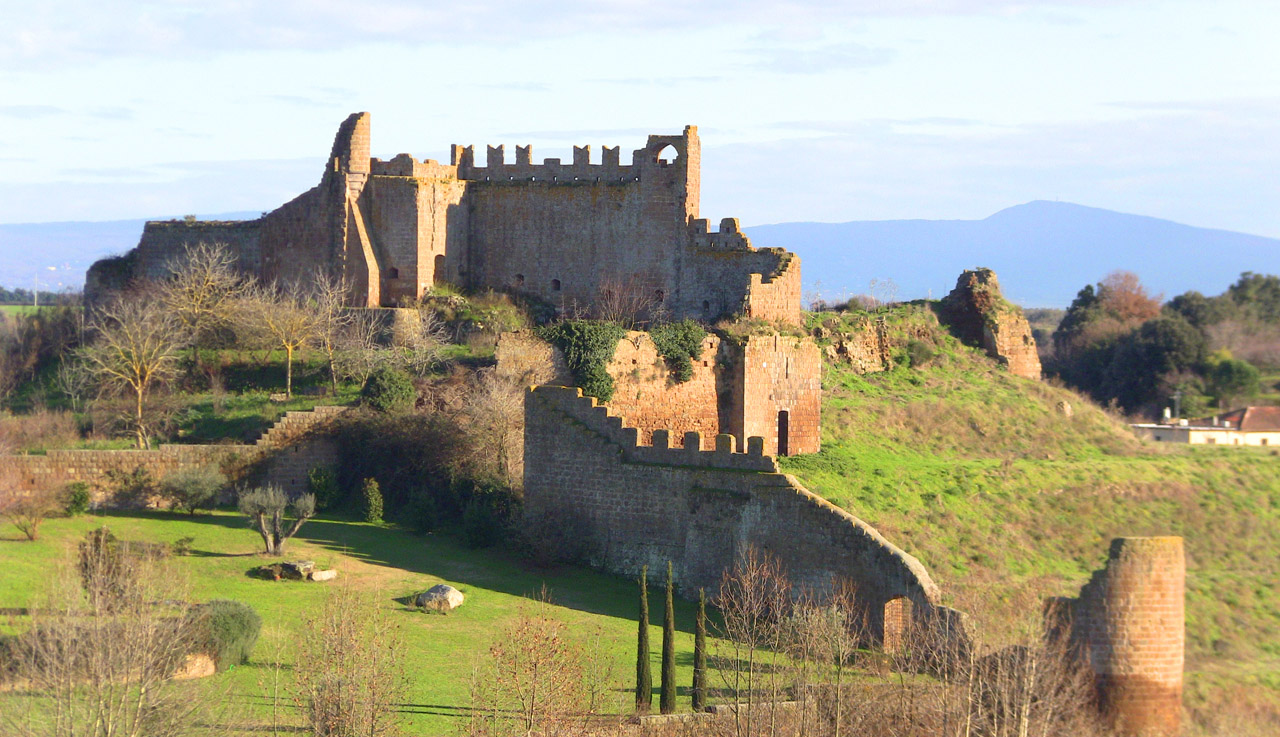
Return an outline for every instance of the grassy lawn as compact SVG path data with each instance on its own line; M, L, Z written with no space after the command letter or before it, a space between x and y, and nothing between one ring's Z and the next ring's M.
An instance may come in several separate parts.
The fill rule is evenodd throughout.
M319 566L338 568L342 579L363 590L374 591L401 629L406 644L403 656L411 681L409 703L404 706L411 734L440 734L454 731L468 711L472 669L501 630L545 583L557 613L579 637L598 629L616 665L618 703L625 708L634 682L636 587L633 582L579 568L535 570L499 551L474 551L445 535L417 537L395 529L332 519L310 520L291 543L285 559L313 559ZM302 617L319 610L329 584L263 580L246 576L246 571L271 560L259 553L261 541L238 514L223 512L193 517L163 513L118 513L47 521L38 542L21 542L11 526L0 532L0 558L5 572L0 577L0 607L23 607L34 601L52 567L68 560L86 531L105 523L119 538L169 542L188 536L195 538L193 555L171 559L189 579L192 599L230 598L251 604L264 619L263 632L251 662L191 687L223 689L232 708L227 731L267 722L271 711L268 696L278 642L285 646L279 657L287 668L291 658L288 643L299 635ZM692 664L694 605L677 601L679 709L688 711ZM465 605L448 616L430 615L405 607L404 599L442 581L458 587L467 597ZM653 671L656 680L660 667L661 589L651 588ZM297 720L291 709L284 707L287 719Z
M0 305L0 313L7 315L16 315L29 314L37 312L39 308L31 304L15 305L10 304L6 305Z
M1268 449L1158 446L1137 441L1124 424L1069 391L1015 377L947 336L935 336L938 356L926 366L860 376L845 367L828 365L824 380L823 450L818 454L780 459L783 469L800 477L812 489L877 527L890 540L919 558L952 601L963 609L974 593L1029 589L1040 595L1075 595L1091 571L1103 566L1111 537L1172 534L1184 536L1188 561L1187 646L1190 704L1206 690L1259 687L1280 705L1280 566L1280 457ZM1070 417L1056 409L1059 401L1072 404Z

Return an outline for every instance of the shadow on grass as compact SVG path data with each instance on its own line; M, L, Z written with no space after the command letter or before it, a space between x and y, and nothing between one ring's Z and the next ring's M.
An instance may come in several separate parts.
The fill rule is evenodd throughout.
M498 548L469 549L453 536L438 534L416 536L394 526L379 526L328 517L307 521L294 539L374 565L437 577L455 585L470 585L514 596L535 597L544 585L550 592L553 604L593 614L633 620L637 610L637 587L632 580L591 570L582 566L567 566L551 569L538 569L512 552ZM189 522L235 529L247 529L245 517L226 514L188 516L162 512L131 510L115 510L100 514L102 518L121 517L180 519ZM675 605L678 631L693 632L695 604L678 599ZM662 592L661 584L650 582L650 611L660 613ZM228 554L208 553L207 557L232 556ZM283 560L290 559L287 548Z

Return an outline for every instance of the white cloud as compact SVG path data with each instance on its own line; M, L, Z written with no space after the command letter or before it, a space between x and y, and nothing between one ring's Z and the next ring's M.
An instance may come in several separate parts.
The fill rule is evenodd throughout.
M782 3L771 0L689 2L685 0L565 0L539 3L520 0L474 0L468 3L402 0L366 0L360 4L339 0L210 0L157 3L139 1L105 3L98 0L46 0L40 3L13 4L0 12L0 68L27 70L121 57L183 57L220 51L285 49L328 50L378 42L460 45L518 42L522 39L679 30L754 23L774 28L784 38L788 28L812 26L824 27L870 17L921 16L1025 12L1032 5L1024 0L797 0ZM1057 0L1054 7L1115 5L1104 0Z

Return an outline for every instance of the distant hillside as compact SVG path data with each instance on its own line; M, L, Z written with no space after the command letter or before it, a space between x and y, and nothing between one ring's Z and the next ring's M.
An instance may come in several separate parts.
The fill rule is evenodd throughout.
M1159 219L1058 202L1036 201L1003 210L982 220L911 220L834 223L786 223L745 228L755 246L783 246L801 256L805 295L818 293L829 300L868 292L871 279L894 281L899 299L945 296L962 270L982 266L993 268L999 275L1006 296L1017 304L1034 307L1066 307L1082 286L1096 282L1115 268L1135 271L1151 291L1171 296L1193 289L1208 294L1220 293L1244 271L1280 273L1280 240L1220 230L1193 227Z
M1280 569L1274 552L1280 544L1280 458L1268 449L1158 445L1138 441L1126 425L1067 389L1014 376L980 352L962 345L940 328L930 309L909 305L879 313L891 343L904 346L895 370L860 375L830 350L823 380L822 452L779 459L783 470L797 475L809 488L871 524L892 541L920 559L953 605L976 613L988 608L1021 607L1033 617L1040 595L1074 595L1092 571L1104 565L1109 539L1122 535L1184 535L1187 553L1187 700L1197 723L1213 720L1222 706L1252 703L1280 724ZM869 325L865 314L811 313L808 326L822 345Z
M41 290L58 291L64 288L79 290L83 286L85 272L93 262L105 256L122 253L137 245L146 220L166 218L147 218L115 221L0 224L0 286L30 289L37 278ZM236 212L199 216L208 219L238 220L258 217L258 212Z

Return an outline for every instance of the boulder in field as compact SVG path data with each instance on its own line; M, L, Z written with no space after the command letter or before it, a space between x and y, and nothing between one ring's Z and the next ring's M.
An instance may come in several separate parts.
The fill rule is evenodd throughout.
M464 603L465 597L457 588L444 584L440 584L414 597L413 603L415 607L419 607L427 611L432 611L440 613L447 613L460 606Z

